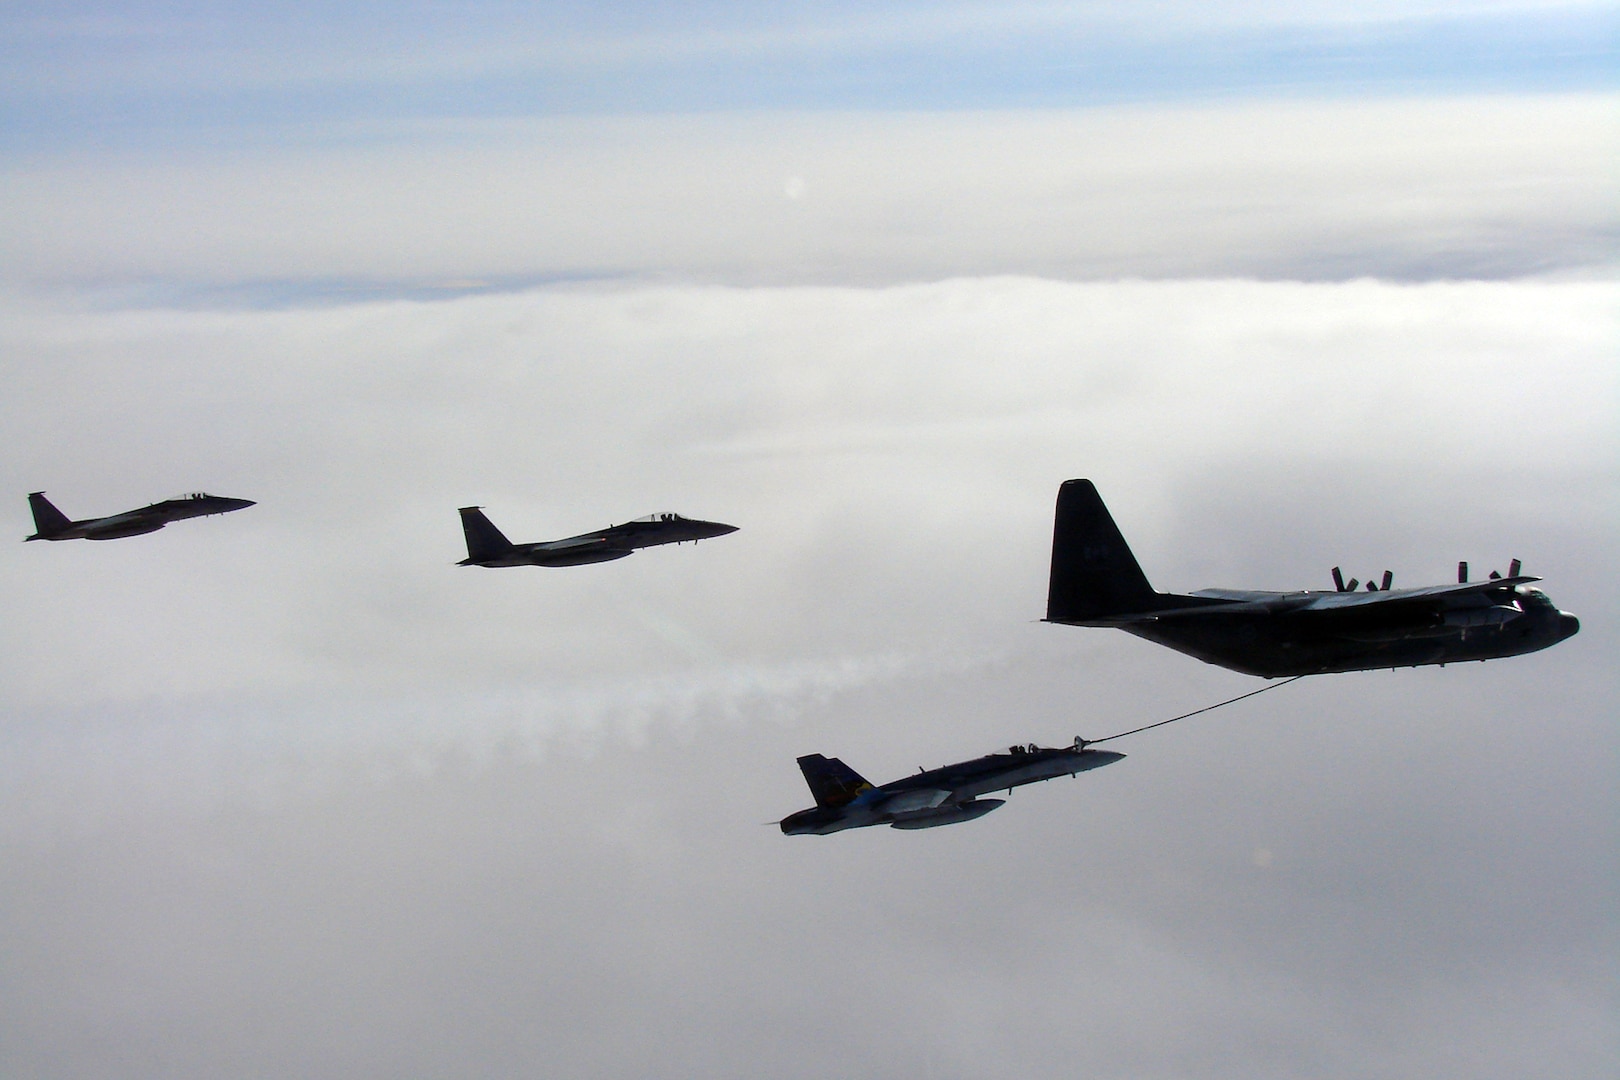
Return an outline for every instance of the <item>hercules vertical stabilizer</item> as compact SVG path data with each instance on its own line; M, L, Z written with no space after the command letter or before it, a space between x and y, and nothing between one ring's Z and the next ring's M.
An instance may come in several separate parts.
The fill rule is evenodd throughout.
M1047 615L1047 621L1069 623L1097 622L1106 625L1175 604L1153 590L1091 481L1078 479L1065 482L1060 488L1056 506Z

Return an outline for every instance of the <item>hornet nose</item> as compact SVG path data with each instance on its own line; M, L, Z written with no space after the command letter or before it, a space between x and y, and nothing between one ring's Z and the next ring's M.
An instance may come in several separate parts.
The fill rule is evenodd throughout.
M1566 639L1575 635L1580 630L1580 624L1577 616L1564 612L1559 613L1559 626L1560 640Z

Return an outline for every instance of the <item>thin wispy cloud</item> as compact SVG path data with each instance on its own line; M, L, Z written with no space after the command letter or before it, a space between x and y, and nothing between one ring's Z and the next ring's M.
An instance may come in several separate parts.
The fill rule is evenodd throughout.
M950 115L757 115L670 120L558 121L418 131L399 145L304 147L246 154L228 151L27 159L0 170L0 237L10 254L1 274L14 286L111 288L115 297L189 301L348 297L576 280L674 278L739 283L870 283L1007 273L1063 278L1230 276L1316 280L1502 278L1601 269L1610 265L1617 226L1610 186L1613 99L1602 96L1343 103Z

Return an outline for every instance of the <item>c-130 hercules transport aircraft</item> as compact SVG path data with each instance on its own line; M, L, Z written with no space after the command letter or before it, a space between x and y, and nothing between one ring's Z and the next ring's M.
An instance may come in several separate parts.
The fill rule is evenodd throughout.
M1332 569L1335 591L1274 592L1208 588L1191 594L1158 593L1151 587L1090 480L1065 481L1057 498L1046 622L1080 626L1114 627L1220 666L1266 678L1483 660L1534 652L1554 645L1579 632L1578 618L1557 608L1513 559L1508 574L1470 583L1466 563L1459 564L1458 584L1395 590L1390 571L1358 592L1355 578L1345 583L1338 567Z
M464 507L459 509L468 550L468 558L457 565L495 567L533 565L559 567L604 562L629 556L636 549L673 543L692 542L735 532L738 528L726 524L686 518L674 513L658 513L593 532L555 541L514 544L476 507Z
M142 508L106 517L72 521L45 498L44 491L28 495L37 531L24 539L55 541L73 539L108 540L145 534L159 530L172 521L195 517L227 513L255 505L253 501L198 493L149 505Z

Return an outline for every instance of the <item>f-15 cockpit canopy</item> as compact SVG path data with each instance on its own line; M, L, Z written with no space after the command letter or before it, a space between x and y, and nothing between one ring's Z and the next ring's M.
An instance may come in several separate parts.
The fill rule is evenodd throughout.
M679 514L671 512L665 512L646 515L638 518L632 519L632 523L648 523L671 522L685 520Z

